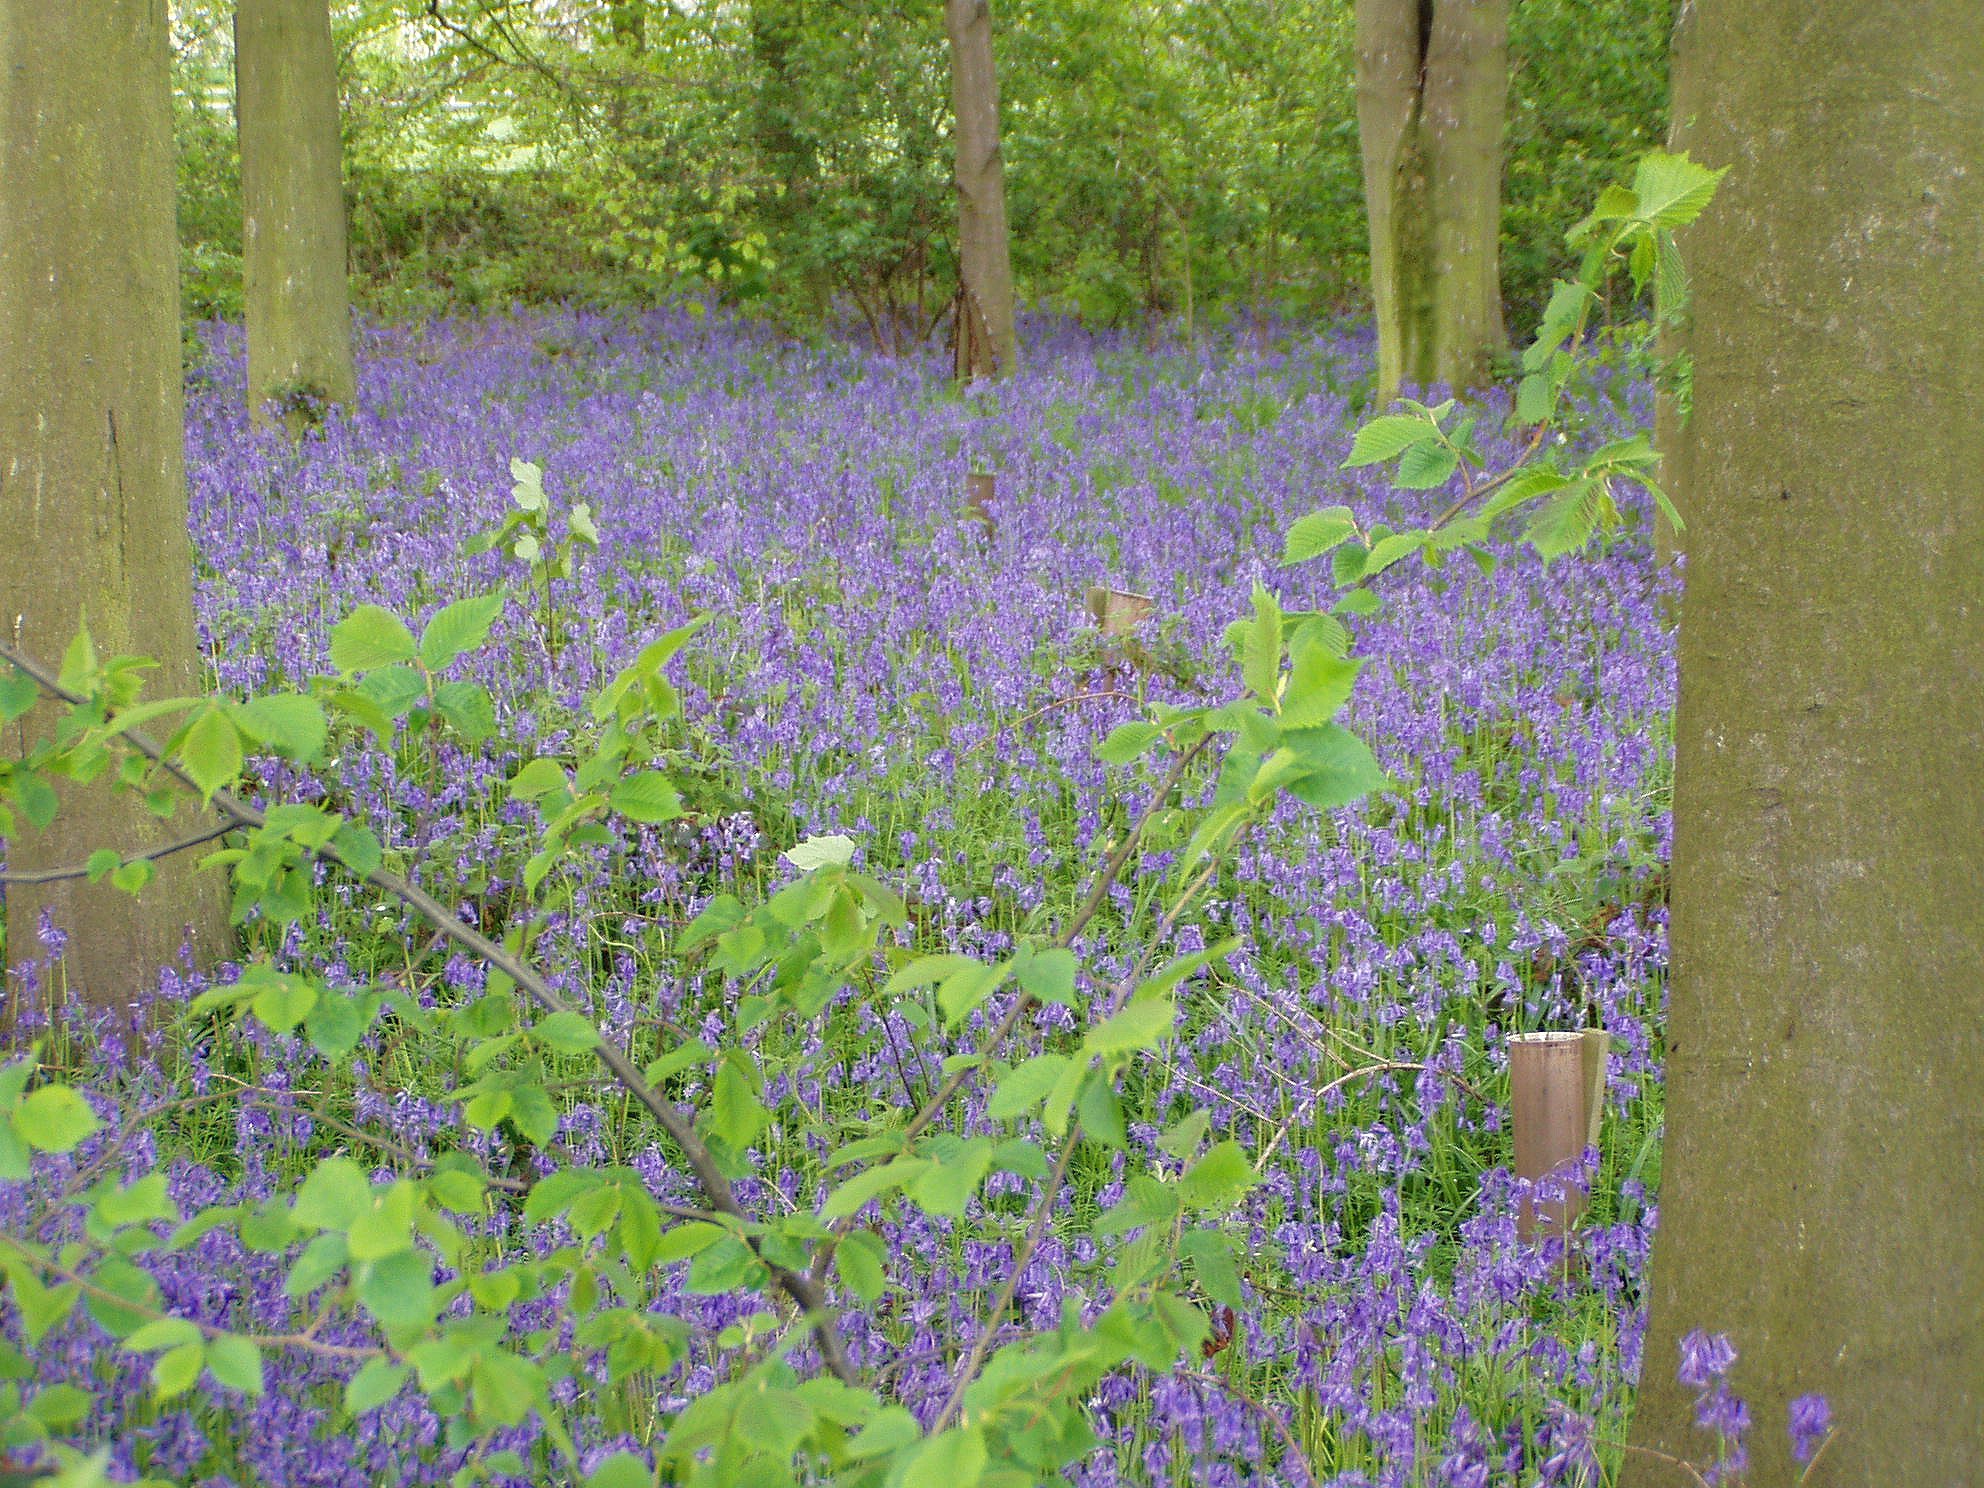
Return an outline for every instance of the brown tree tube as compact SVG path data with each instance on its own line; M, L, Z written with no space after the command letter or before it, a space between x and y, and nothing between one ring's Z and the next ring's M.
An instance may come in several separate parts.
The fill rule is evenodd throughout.
M1516 1034L1509 1039L1516 1175L1532 1184L1567 1184L1575 1177L1584 1149L1596 1143L1602 1110L1608 1036L1601 1030ZM1525 1242L1566 1237L1584 1210L1584 1196L1571 1190L1560 1197L1541 1195L1522 1199L1518 1214L1518 1233Z

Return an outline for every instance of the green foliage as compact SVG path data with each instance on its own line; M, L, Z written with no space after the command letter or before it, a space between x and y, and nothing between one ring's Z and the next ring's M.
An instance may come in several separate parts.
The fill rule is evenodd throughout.
M856 0L825 6L775 0L734 7L636 6L638 25L605 25L602 5L555 20L549 11L348 0L332 8L340 55L352 258L361 299L389 313L424 314L576 299L617 305L707 289L806 327L851 312L881 350L902 350L929 335L956 288L947 52L939 7ZM1215 6L1174 6L1151 0L1009 0L994 16L1014 268L1027 301L1114 325L1160 316L1316 311L1362 300L1366 250L1349 6L1324 0L1238 0ZM1530 0L1512 9L1503 260L1509 300L1527 316L1567 265L1560 225L1662 132L1669 7L1630 0ZM193 315L240 315L241 204L231 115L229 9L213 0L175 5L175 124L181 159L182 282Z

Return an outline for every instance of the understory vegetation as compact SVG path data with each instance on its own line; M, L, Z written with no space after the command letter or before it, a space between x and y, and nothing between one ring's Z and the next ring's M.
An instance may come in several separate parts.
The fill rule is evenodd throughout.
M483 646L435 669L487 691L379 700L402 717L394 747L342 724L320 764L251 758L244 793L334 810L425 891L492 935L520 922L551 986L641 1060L689 1046L656 1077L681 1100L725 1106L740 1058L776 1119L745 1123L739 1193L770 1214L807 1215L836 1187L829 1136L921 1107L956 1066L949 987L868 985L812 1023L772 1016L690 927L729 897L753 907L837 856L902 900L880 937L885 969L937 952L997 960L1066 925L1170 763L1108 768L1096 756L1154 704L1215 702L1231 683L1223 630L1265 582L1291 617L1334 598L1326 564L1283 568L1284 534L1318 506L1347 505L1359 526L1431 521L1451 491L1400 492L1347 457L1371 376L1369 336L1355 328L1167 343L1036 320L1021 376L957 392L921 359L785 341L759 322L682 310L443 320L364 334L362 400L298 444L247 427L239 330L209 326L187 409L201 641L214 686L234 696L274 693L353 663L332 632L365 603L420 622L481 593L508 593ZM1155 959L1198 956L1176 985L1176 1034L1125 1076L1114 1140L1070 1142L1046 1231L1027 1230L1039 1174L973 1169L957 1194L867 1209L830 1284L845 1348L927 1425L1000 1296L999 1337L1093 1319L1138 1270L1140 1183L1233 1153L1190 1292L1210 1322L1184 1366L1110 1369L1087 1392L1074 1483L1593 1484L1615 1468L1644 1325L1642 1282L1657 1183L1672 659L1645 514L1622 488L1625 523L1581 559L1547 565L1508 542L1387 573L1384 610L1357 622L1361 673L1344 717L1394 784L1339 811L1284 798L1175 915L1177 841L1161 811L1074 940L1082 1008ZM357 1430L340 1413L374 1332L340 1308L297 1330L291 1230L253 1216L338 1152L370 1178L444 1177L458 1153L491 1178L456 1204L465 1274L584 1245L615 1217L534 1202L570 1166L632 1171L660 1202L702 1203L655 1124L575 1046L551 1048L497 1121L470 1121L479 1071L436 1063L421 1013L504 1030L507 989L416 918L323 870L300 921L257 908L232 985L265 990L307 965L331 992L220 1031L227 998L189 1016L190 972L124 1026L47 1028L42 1060L88 1099L101 1130L0 1189L0 1229L45 1245L82 1237L69 1200L99 1185L137 1267L104 1273L30 1350L40 1380L95 1392L87 1429L118 1473L197 1483L652 1482L660 1430L718 1383L761 1369L789 1322L719 1245L671 1268L654 1293L654 1350L612 1388L582 1372L551 1380L574 1456L526 1411L500 1428L507 1364L474 1374L480 1431L393 1380ZM1517 1241L1505 1050L1510 1033L1593 1026L1612 1036L1601 1146L1575 1251ZM681 808L628 814L541 876L539 815L518 771L534 758L583 760L593 698L656 637L701 620L667 669L681 706L652 736ZM1619 368L1584 392L1574 441L1585 448L1650 421L1646 381ZM192 1371L105 1348L97 1321L134 1321L191 1319ZM561 1339L604 1269L505 1304L520 1338ZM1083 1024L1052 996L1025 1010L1022 1031L1051 1049ZM244 1218L161 1246L154 1221L235 1204ZM1491 469L1522 452L1491 395L1475 436ZM959 1095L959 1138L990 1131L1003 1084ZM1121 626L1096 589L1149 598L1141 624ZM266 1336L250 1370L214 1330ZM969 474L995 477L989 505L965 502ZM1205 769L1183 777L1182 805L1212 789Z

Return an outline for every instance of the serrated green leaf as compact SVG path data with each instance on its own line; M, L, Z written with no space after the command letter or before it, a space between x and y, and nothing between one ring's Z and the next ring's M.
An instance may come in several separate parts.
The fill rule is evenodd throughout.
M231 785L238 779L243 761L240 733L224 705L215 704L202 713L190 726L179 747L179 761L202 793L203 800L210 800L215 792Z
M1263 585L1256 583L1252 592L1253 616L1244 633L1244 645L1241 658L1243 681L1265 707L1273 707L1279 679L1279 668L1282 651L1282 612L1278 601Z
M341 673L349 673L413 660L418 652L411 633L398 617L377 605L365 604L357 607L333 629L330 648L330 663Z
M1673 229L1693 221L1709 205L1727 168L1712 169L1694 162L1685 152L1678 154L1655 150L1639 159L1633 189L1636 218L1660 228Z
M442 608L425 625L418 644L418 658L429 672L441 672L464 654L478 648L484 643L495 620L502 612L504 601L500 594L484 594L458 600Z
M1139 720L1127 722L1117 726L1096 746L1096 757L1105 763L1115 765L1125 764L1142 754L1154 741L1162 736L1162 729L1151 723Z
M1324 554L1356 535L1357 528L1354 516L1348 506L1334 505L1297 519L1287 533L1281 562L1286 565L1309 561Z
M1192 1165L1178 1181L1177 1190L1180 1201L1188 1207L1204 1211L1228 1208L1259 1181L1259 1176L1245 1152L1236 1141L1228 1140L1216 1144Z
M1104 1056L1125 1052L1153 1049L1172 1032L1176 1019L1176 1008L1169 995L1161 994L1134 1001L1089 1031L1082 1041L1082 1052Z
M1598 511L1589 482L1578 482L1541 506L1531 518L1525 529L1524 538L1547 563L1585 546L1596 529Z
M1394 485L1407 490L1431 489L1446 484L1459 469L1459 457L1456 451L1441 444L1429 441L1411 446L1401 457L1394 480ZM1376 544L1372 550L1374 558L1382 544Z
M1045 1053L1030 1058L1001 1077L996 1084L987 1105L987 1115L994 1120L1009 1120L1028 1112L1043 1101L1065 1072L1070 1062L1066 1055Z
M1371 420L1362 426L1354 436L1351 452L1342 463L1343 468L1354 468L1388 461L1423 442L1435 439L1438 431L1428 419L1409 415L1385 415Z
M300 762L313 762L319 758L328 736L328 727L322 705L314 698L298 693L278 693L254 697L235 709L235 720L262 746Z
M1305 772L1285 786L1290 795L1325 810L1347 805L1391 783L1378 764L1367 743L1344 727L1333 723L1313 729L1289 731L1284 737L1285 744L1300 756Z

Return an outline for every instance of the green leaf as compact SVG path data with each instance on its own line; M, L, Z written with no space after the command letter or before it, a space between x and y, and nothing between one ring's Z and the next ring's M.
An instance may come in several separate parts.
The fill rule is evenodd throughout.
M1531 518L1523 536L1547 563L1583 547L1595 531L1597 520L1597 508L1589 482L1578 482L1540 507Z
M43 1387L26 1403L26 1413L43 1426L53 1431L71 1430L87 1419L94 1400L90 1393L75 1385L63 1383Z
M1671 229L1692 222L1709 204L1727 168L1711 169L1693 161L1686 153L1676 154L1655 150L1639 159L1634 185L1636 217L1657 227Z
M301 762L313 762L319 758L328 736L328 728L322 705L314 698L298 693L276 693L252 698L234 710L235 721L262 746Z
M1188 1169L1177 1183L1178 1197L1186 1206L1200 1210L1222 1210L1228 1208L1259 1181L1259 1176L1238 1142L1227 1140L1217 1144Z
M650 824L664 823L682 817L683 809L680 794L664 775L655 771L645 771L621 780L610 792L610 805L620 814L636 822Z
M371 1181L355 1161L344 1157L333 1157L320 1162L297 1190L292 1212L299 1225L341 1232L372 1205Z
M279 974L266 982L256 993L250 1005L253 1015L273 1032L286 1033L304 1021L317 1004L320 993L315 986L300 978Z
M39 689L34 680L11 663L7 663L0 671L0 722L12 722L22 717L33 708L39 697Z
M207 1348L206 1367L216 1381L224 1386L258 1398L264 1393L263 1361L258 1345L251 1339L234 1334L212 1339Z
M1454 450L1433 441L1412 446L1401 459L1394 480L1394 485L1407 490L1429 489L1444 485L1459 469L1459 454ZM1374 545L1373 556L1374 561L1379 549Z
M749 1146L770 1122L770 1113L759 1098L752 1078L739 1068L735 1056L719 1065L716 1074L711 1112L715 1132L734 1149L741 1151Z
M155 1398L161 1401L175 1397L189 1389L197 1380L205 1364L206 1350L203 1342L191 1341L169 1349L155 1360L151 1372Z
M438 1309L429 1259L419 1251L409 1248L364 1265L356 1288L361 1305L384 1327L391 1329L431 1326Z
M452 681L435 688L433 699L435 712L466 742L472 745L479 744L496 734L497 725L493 702L487 689L478 683L467 681Z
M345 1409L353 1416L362 1415L378 1408L394 1398L403 1387L410 1372L407 1365L395 1363L385 1358L375 1358L368 1361L349 1381L344 1392Z
M120 865L110 876L111 885L118 890L136 896L146 887L155 875L155 864L148 859L138 858Z
M67 1085L43 1085L28 1094L14 1110L12 1120L14 1130L30 1146L42 1152L59 1154L70 1152L100 1127L101 1123L83 1097Z
M224 705L215 704L202 713L189 728L180 746L179 760L202 793L203 800L210 800L215 792L231 785L238 779L243 761L240 733Z
M888 1480L888 1488L977 1488L988 1464L988 1454L982 1427L953 1427L926 1440L899 1458Z
M417 651L411 632L397 616L377 605L365 604L357 607L333 629L330 647L330 663L343 674L414 660Z
M1438 430L1428 420L1412 415L1387 415L1373 419L1360 428L1354 437L1351 452L1343 462L1343 468L1356 468L1386 461L1421 443L1435 438Z
M349 869L362 877L376 870L381 864L383 851L377 836L367 828L350 823L341 823L331 839L331 845Z
M1073 1001L1078 960L1069 949L1052 947L1017 959L1014 965L1014 974L1022 990L1039 1002L1068 1006Z
M1299 646L1295 649L1281 703L1280 715L1286 728L1303 729L1321 725L1334 718L1348 700L1362 666L1362 662L1333 654L1328 646L1319 642Z
M418 643L418 659L429 672L443 671L462 655L479 647L484 643L495 620L503 610L503 595L485 594L462 599L443 607L426 623Z
M536 1038L559 1053L572 1054L592 1053L600 1044L600 1035L593 1021L577 1011L566 1009L548 1015L533 1025L532 1032Z
M509 463L509 470L514 482L512 493L513 502L521 510L528 512L543 511L547 503L542 481L543 476L542 467L533 462L513 457Z
M887 1278L884 1266L886 1256L882 1240L866 1231L856 1230L845 1236L835 1251L835 1264L843 1282L862 1303L872 1306L887 1289Z
M1405 557L1426 547L1429 541L1425 532L1411 531L1386 535L1372 546L1366 561L1364 576L1369 577L1381 573Z
M784 861L804 872L811 872L823 866L845 866L851 862L857 845L853 839L843 834L812 835L781 854Z
M1176 1019L1175 1005L1168 995L1158 995L1135 1001L1089 1031L1083 1040L1082 1048L1085 1053L1105 1056L1124 1052L1153 1049L1172 1032Z
M945 978L938 988L937 1002L947 1026L955 1027L992 996L1004 979L1009 969L1006 964L985 965L975 962Z
M1279 667L1282 650L1282 612L1278 601L1265 587L1257 582L1252 593L1254 616L1244 633L1242 660L1243 680L1265 706L1273 708L1279 679Z
M1287 534L1281 562L1286 565L1309 561L1324 554L1355 535L1358 529L1350 507L1335 504L1296 520Z
M652 1488L656 1480L655 1470L635 1454L624 1450L612 1454L599 1464L586 1479L584 1488Z
M990 1168L992 1160L992 1144L982 1137L963 1144L954 1156L933 1162L906 1188L910 1199L932 1215L961 1219L967 1205Z
M992 1099L986 1102L986 1115L997 1121L1006 1121L1027 1113L1044 1101L1067 1066L1067 1054L1037 1054L1004 1074L992 1089Z
M511 778L508 791L512 800L536 801L546 796L569 789L565 769L556 761L546 758L537 758L524 765Z
M1095 749L1096 757L1105 763L1115 765L1125 764L1142 754L1152 742L1161 737L1163 730L1151 723L1143 721L1130 721L1115 727Z
M1332 723L1314 729L1292 730L1284 735L1284 744L1299 756L1305 772L1285 785L1287 792L1308 804L1325 810L1343 806L1390 785L1390 779L1378 764L1367 743L1340 725Z

